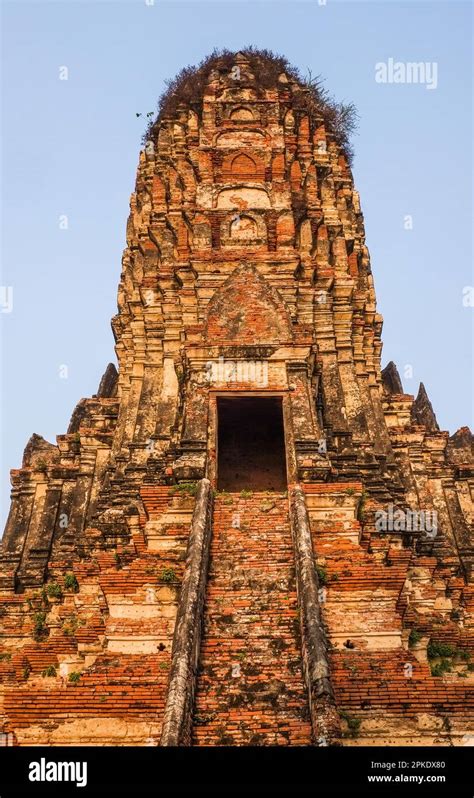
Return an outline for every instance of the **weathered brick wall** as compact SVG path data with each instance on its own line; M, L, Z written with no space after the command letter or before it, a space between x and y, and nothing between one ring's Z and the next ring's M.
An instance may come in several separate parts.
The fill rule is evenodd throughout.
M100 744L131 745L158 744L168 684L172 641L189 526L194 499L165 486L142 489L143 513L127 542L104 549L99 535L87 558L75 563L71 571L62 560L49 560L49 578L41 590L29 590L24 594L1 594L0 601L5 611L3 616L2 653L0 657L1 691L5 731L13 733L18 744Z
M343 723L344 744L367 745L465 744L474 727L474 694L470 655L472 651L472 625L458 622L465 614L472 590L459 575L445 579L450 572L449 563L440 564L436 557L420 557L402 544L399 534L379 534L368 519L356 520L362 493L362 483L308 486L306 490L313 533L313 545L324 588L322 611L331 644L331 671L336 700ZM433 669L444 659L451 666L444 677L432 675ZM431 656L430 642L447 646L445 655Z

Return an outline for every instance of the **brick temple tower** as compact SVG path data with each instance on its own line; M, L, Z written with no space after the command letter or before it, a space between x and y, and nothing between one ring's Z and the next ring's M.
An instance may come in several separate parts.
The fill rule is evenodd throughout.
M341 117L319 91L272 54L249 51L212 57L173 83L140 155L113 328L119 370L110 364L94 397L79 401L67 430L53 445L34 434L26 447L21 469L12 470L12 503L0 563L0 711L4 740L12 744L258 745L464 745L474 741L472 583L473 470L472 435L466 427L451 437L440 430L423 385L416 399L404 392L394 364L381 371L381 333L359 199L353 185Z

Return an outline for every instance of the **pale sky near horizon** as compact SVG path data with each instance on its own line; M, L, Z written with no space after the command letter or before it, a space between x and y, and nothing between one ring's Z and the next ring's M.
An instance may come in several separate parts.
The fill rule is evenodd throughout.
M380 313L384 316L382 365L396 361L407 393L415 393L423 380L442 428L453 431L472 422L473 394L472 328L474 309L463 305L463 289L472 285L472 5L454 2L348 2L308 0L248 2L244 0L125 2L20 2L2 3L3 172L2 191L2 286L13 287L13 311L0 313L2 330L2 465L0 476L3 520L8 510L9 468L20 466L23 449L33 431L52 441L66 430L71 413L81 397L93 395L108 361L115 361L110 319L114 315L127 216L145 121L135 115L154 110L165 81L186 65L197 63L217 46L236 50L250 44L282 53L303 72L324 75L327 87L338 100L354 101L360 116L353 171L360 194ZM436 85L376 82L376 65L390 61L436 64ZM68 68L68 80L59 80L61 66ZM68 216L68 230L61 229L60 217Z

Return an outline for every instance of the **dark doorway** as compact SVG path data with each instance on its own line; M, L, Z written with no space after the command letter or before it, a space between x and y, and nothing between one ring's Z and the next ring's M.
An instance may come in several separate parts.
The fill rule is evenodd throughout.
M219 490L240 491L247 489L258 491L271 490L279 491L286 490L287 485L283 419L281 397L257 397L225 398L217 397L218 421L218 453L217 474Z

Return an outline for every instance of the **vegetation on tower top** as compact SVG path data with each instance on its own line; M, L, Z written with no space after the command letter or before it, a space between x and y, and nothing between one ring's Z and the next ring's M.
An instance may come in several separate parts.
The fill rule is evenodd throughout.
M283 73L293 85L293 108L296 112L307 113L311 121L316 124L322 119L350 162L352 161L353 152L350 140L357 127L358 114L353 103L337 102L323 85L323 80L320 75L313 77L310 71L306 77L283 56L266 49L261 50L251 46L237 52L216 49L196 66L186 66L172 79L166 80L166 89L159 98L156 118L151 118L143 138L144 143L150 138L156 125L166 117L172 117L178 110L179 106L189 106L201 117L205 90L211 73L216 70L223 74L229 74L235 66L237 55L244 56L248 63L254 80L241 83L262 92L266 89L278 87L284 89L285 84L280 82L280 78Z

